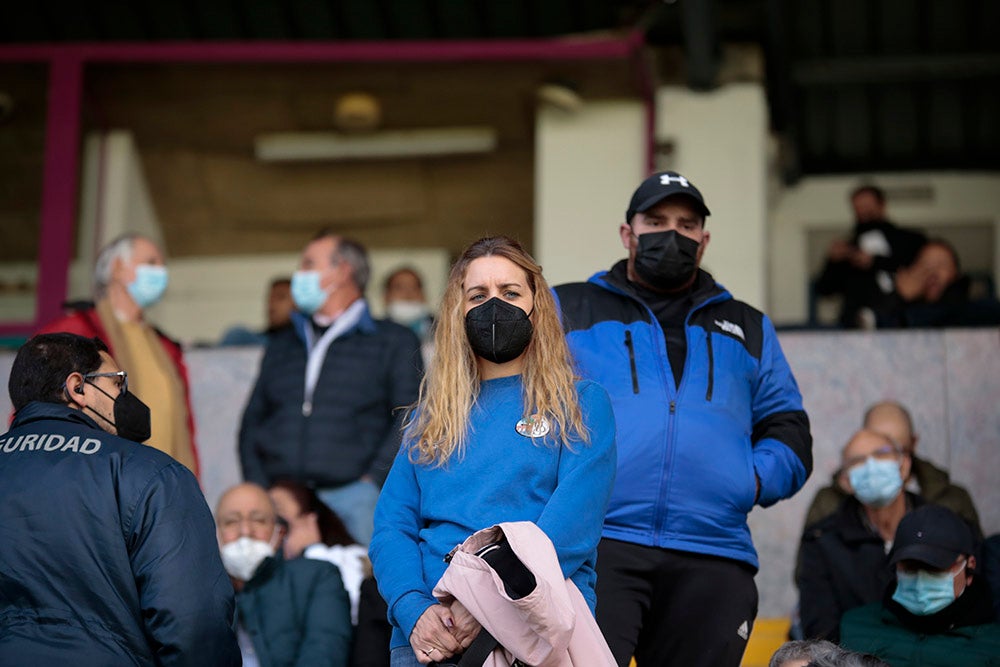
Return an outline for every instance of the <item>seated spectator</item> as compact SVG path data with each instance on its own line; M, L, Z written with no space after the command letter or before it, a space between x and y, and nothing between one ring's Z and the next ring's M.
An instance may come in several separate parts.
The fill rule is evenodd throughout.
M355 631L355 639L351 667L390 667L390 650L392 627L388 620L388 607L378 590L376 582L370 571L361 584L358 608L358 621Z
M996 665L1000 660L1000 625L995 624L989 587L977 571L976 547L972 532L962 518L944 507L928 505L912 511L899 524L889 561L896 571L896 582L889 587L882 601L855 609L844 615L841 636L846 647L871 652L888 661L895 667L972 666Z
M1000 305L989 299L971 301L969 295L970 280L961 274L957 251L944 239L934 239L923 245L913 262L900 268L893 274L883 271L876 271L871 274L859 311L858 327L869 328L947 327L995 325L1000 322Z
M198 461L187 371L181 346L148 323L144 311L159 301L168 286L168 274L162 250L150 238L130 233L117 237L99 251L94 271L94 303L76 303L69 314L42 327L37 333L67 332L102 339L111 354L129 374L131 391L151 408L152 431L146 437L145 443L166 453L198 475Z
M245 664L266 666L305 665L348 666L352 635L349 600L336 567L321 561L306 559L284 560L277 550L284 533L273 504L264 489L254 484L244 483L228 489L219 500L216 516L217 529L223 564L231 579L236 592L237 610L237 636Z
M281 328L289 325L291 320L291 313L296 309L291 294L291 279L287 277L280 277L271 281L268 291L267 312L267 328L261 332L253 331L242 325L232 327L225 332L219 343L220 346L265 345L271 334Z
M360 588L366 569L370 572L370 563L367 556L367 549L356 543L338 516L320 500L313 490L301 484L287 480L280 480L270 487L269 494L280 518L287 526L283 549L284 558L291 559L301 556L308 558L330 562L337 566L351 602L351 619L353 625L357 625Z
M769 667L889 667L886 663L874 656L852 652L825 640L798 640L788 642L776 651L769 662Z
M433 348L433 330L434 320L423 289L423 282L418 272L410 267L401 267L390 274L386 279L384 285L384 301L386 318L409 328L420 338L422 355L425 366L429 364Z
M863 422L863 428L881 433L887 436L909 456L911 461L911 473L907 480L909 486L913 486L926 502L945 506L962 516L980 534L978 513L967 490L951 482L947 471L936 466L928 460L916 456L915 451L919 436L914 432L911 415L903 405L893 401L883 401L874 404L867 409ZM842 500L850 495L845 486L845 471L838 471L831 484L817 493L808 511L804 525L809 526L834 513Z
M869 293L871 277L878 272L891 272L911 262L927 238L920 232L902 228L889 221L887 217L884 192L876 186L864 185L851 192L851 201L855 222L851 237L834 241L828 249L825 265L815 284L817 293L826 296L840 295L843 299L839 320L841 325L848 328L857 328L858 310L865 305Z
M899 522L912 507L923 504L921 497L904 491L903 480L909 475L911 460L888 436L869 430L861 430L855 434L843 449L841 463L847 489L853 494L842 501L836 512L805 530L800 547L796 578L800 596L800 612L803 634L806 639L819 638L837 641L841 616L849 610L878 600L893 576L886 557Z

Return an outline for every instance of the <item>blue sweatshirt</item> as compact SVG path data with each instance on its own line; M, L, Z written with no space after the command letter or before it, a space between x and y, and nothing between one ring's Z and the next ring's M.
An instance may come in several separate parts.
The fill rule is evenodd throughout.
M580 405L591 442L574 442L570 449L558 445L554 428L544 440L520 435L515 426L524 416L521 376L483 381L479 397L472 409L464 456L455 455L445 468L414 464L410 459L410 441L405 442L390 471L375 511L375 533L369 550L379 588L389 607L388 619L394 627L391 647L405 646L418 618L436 601L431 592L446 568L445 555L476 531L506 521L534 521L553 542L564 574L575 582L593 611L595 604L596 552L616 467L614 418L608 395L600 385L587 381L577 382Z

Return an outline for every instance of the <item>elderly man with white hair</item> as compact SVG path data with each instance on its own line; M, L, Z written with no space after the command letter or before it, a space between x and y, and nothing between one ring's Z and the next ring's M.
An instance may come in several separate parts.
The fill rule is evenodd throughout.
M102 339L112 354L129 373L131 391L150 407L152 414L152 432L146 444L165 452L198 475L198 461L187 373L180 345L149 324L144 317L145 310L160 300L168 284L168 275L162 250L152 239L129 232L113 240L100 251L95 267L94 284L94 302L74 309L65 316L42 327L38 333L68 332Z

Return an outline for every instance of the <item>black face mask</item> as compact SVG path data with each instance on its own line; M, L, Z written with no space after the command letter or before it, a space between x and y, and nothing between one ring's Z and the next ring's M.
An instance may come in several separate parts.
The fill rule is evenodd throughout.
M494 297L470 310L465 316L465 330L472 349L476 355L495 363L503 363L513 360L522 354L531 341L533 328L528 315L520 308Z
M135 442L142 443L149 439L151 432L151 422L150 411L147 405L130 392L126 391L113 399L114 405L113 409L115 421L112 422L95 410L91 409L101 419L115 427L118 436ZM107 397L113 397L94 383L88 382Z
M654 232L637 235L638 243L634 261L634 268L639 277L652 287L667 290L673 290L684 286L692 277L697 268L697 255L700 244L674 230L663 232Z

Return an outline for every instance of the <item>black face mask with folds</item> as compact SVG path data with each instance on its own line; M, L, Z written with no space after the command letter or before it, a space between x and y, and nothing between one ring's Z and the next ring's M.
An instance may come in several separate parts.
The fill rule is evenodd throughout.
M697 255L700 244L674 230L646 233L637 236L638 244L634 261L634 268L639 277L652 287L665 290L673 290L683 287L693 276L697 268Z
M465 316L465 330L472 349L476 355L495 363L505 363L517 358L524 352L531 340L533 332L533 327L528 315L520 308L494 297L470 310Z
M151 420L149 407L132 393L126 391L113 399L114 403L113 407L115 422L111 421L95 410L90 410L103 420L115 427L116 433L119 437L136 442L143 443L151 437ZM96 384L91 382L92 386L109 398L113 397Z

